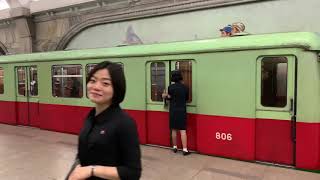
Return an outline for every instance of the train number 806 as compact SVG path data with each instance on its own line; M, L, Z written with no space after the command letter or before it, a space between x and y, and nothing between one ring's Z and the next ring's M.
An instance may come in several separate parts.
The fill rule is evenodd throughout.
M226 133L216 132L216 139L219 140L224 140L231 141L232 139L232 134L228 133Z

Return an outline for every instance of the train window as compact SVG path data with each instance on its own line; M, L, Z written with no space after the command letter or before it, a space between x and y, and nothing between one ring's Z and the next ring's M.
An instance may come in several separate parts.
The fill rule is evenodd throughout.
M30 96L37 96L38 94L38 84L37 71L37 67L35 66L31 66L29 70L30 80Z
M272 107L285 107L287 103L287 79L288 65L288 61L286 57L266 57L262 59L261 76L261 103L263 106Z
M2 67L0 67L0 94L4 94L4 71Z
M97 64L88 64L86 67L86 81L87 83L88 76L91 71L91 69L92 71ZM88 98L88 94L87 92L86 94L87 99ZM87 89L86 87L86 93L87 91Z
M188 87L189 91L189 97L187 102L190 103L192 100L192 62L190 61L177 61L175 65L175 68L181 71L183 78L183 83Z
M52 95L55 97L66 97L81 98L83 95L83 83L82 66L80 65L56 65L52 66Z
M25 85L26 77L26 72L25 67L17 67L18 84L18 94L21 95L26 96L26 83Z
M162 101L162 94L165 88L165 64L162 62L154 62L152 63L151 64L151 97L152 101Z
M98 64L88 64L86 67L86 79L91 71L92 69L93 71L94 67Z

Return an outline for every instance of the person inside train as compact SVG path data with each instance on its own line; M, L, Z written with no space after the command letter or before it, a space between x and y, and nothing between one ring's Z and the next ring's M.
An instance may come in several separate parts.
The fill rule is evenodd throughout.
M186 103L188 100L189 95L188 88L181 82L183 82L183 78L181 73L179 70L175 70L171 72L171 82L174 82L168 88L168 93L164 92L162 95L162 98L169 100L169 120L171 132L173 151L175 153L178 151L177 146L177 131L180 131L182 145L183 147L183 155L188 155L191 153L190 152L187 148L187 136L186 132L187 122Z
M140 179L142 169L141 164L141 153L136 126L134 120L129 117L121 108L119 104L122 102L125 96L126 87L123 69L120 64L113 63L108 61L105 61L100 63L88 74L87 85L88 98L95 104L95 108L90 111L79 134L78 149L77 157L75 163L72 167L66 179L71 180L84 180L82 179L93 180L108 179L112 180L116 179L127 180L136 180Z

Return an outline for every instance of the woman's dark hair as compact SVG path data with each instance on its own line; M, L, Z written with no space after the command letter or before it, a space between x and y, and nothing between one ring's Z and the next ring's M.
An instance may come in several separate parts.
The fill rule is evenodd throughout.
M122 65L118 63L114 63L109 61L103 61L95 66L94 69L92 69L88 75L86 84L87 82L87 85L89 81L96 72L103 69L107 69L108 70L110 75L113 88L113 93L112 104L114 105L118 105L124 100L126 89L126 84L125 77Z
M171 81L174 82L181 82L179 81L183 80L183 78L181 72L178 70L175 70L171 71Z

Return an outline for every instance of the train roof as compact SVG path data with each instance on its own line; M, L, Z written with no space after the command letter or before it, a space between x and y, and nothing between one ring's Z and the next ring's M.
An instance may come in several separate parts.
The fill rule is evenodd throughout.
M320 50L320 36L318 33L308 32L289 32L286 33L262 34L258 35L236 36L234 37L189 41L165 43L142 45L135 45L120 47L104 48L80 50L58 51L47 52L27 54L0 56L0 63L38 61L62 60L83 59L95 59L106 58L147 56L160 55L186 54L210 52L221 51L219 52L229 51L263 49L280 48L302 48L306 50Z

